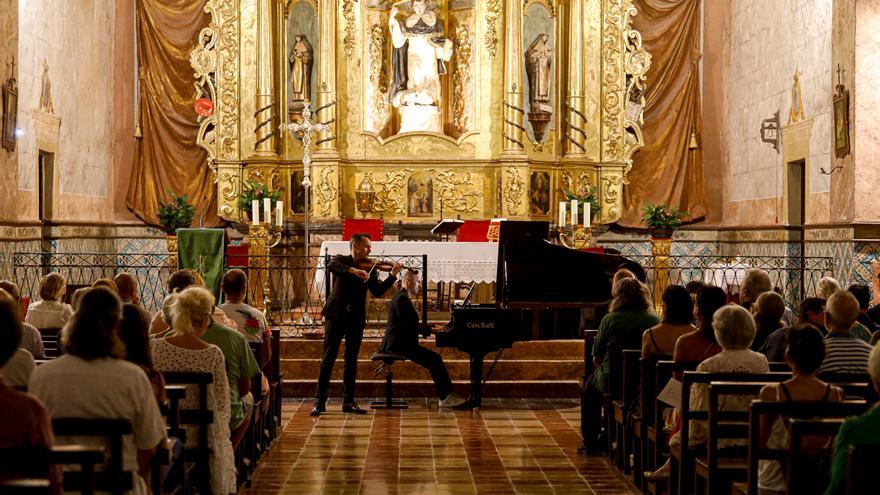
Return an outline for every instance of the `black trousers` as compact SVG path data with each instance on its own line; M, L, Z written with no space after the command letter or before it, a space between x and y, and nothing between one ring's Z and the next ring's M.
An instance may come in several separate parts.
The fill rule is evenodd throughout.
M403 354L412 362L429 370L437 390L438 397L442 400L448 396L452 389L452 383L445 365L441 356L437 353L421 346L417 346L416 348Z
M360 322L343 319L326 319L323 354L316 391L316 403L326 403L328 390L334 364L336 360L343 337L346 343L344 355L343 382L343 395L344 403L354 402L358 357L364 330L364 322Z
M581 429L584 445L588 450L597 451L601 448L601 442L600 435L602 426L601 417L601 413L602 405L604 400L603 393L597 389L593 381L594 377L592 375L585 385L581 395Z

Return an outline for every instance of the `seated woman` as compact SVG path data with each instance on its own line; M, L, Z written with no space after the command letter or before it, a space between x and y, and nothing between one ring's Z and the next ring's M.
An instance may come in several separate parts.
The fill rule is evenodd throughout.
M672 355L679 337L696 329L692 323L694 318L693 302L687 290L679 285L673 285L666 288L662 296L663 318L662 322L642 334L642 357L647 357L651 355Z
M785 325L782 320L786 308L781 296L774 292L765 292L760 295L751 309L756 325L756 336L751 345L751 349L756 351L761 348L769 335Z
M192 269L182 269L176 271L170 275L167 281L168 294L173 294L192 286L204 286L204 281L200 274ZM151 337L161 337L170 332L170 315L165 309L164 303L163 308L155 313L150 323L150 332ZM218 307L214 307L210 313L214 321L219 324L237 331L239 326L233 320L229 319L225 312Z
M150 317L148 313L136 305L128 303L123 305L122 318L118 332L119 337L125 347L125 359L139 366L146 374L150 382L154 396L160 408L164 405L167 398L165 388L165 383L162 375L153 365L149 334Z
M697 329L681 336L676 342L673 353L673 361L677 363L701 362L707 358L715 355L722 350L717 342L712 324L715 312L727 303L725 292L720 288L712 286L706 286L699 291L694 309L694 314L697 325ZM676 373L676 378L680 378L680 374Z
M66 280L61 274L54 272L41 277L39 284L39 295L41 300L30 304L25 317L25 321L39 329L56 328L62 328L70 319L74 311L68 304L62 303L61 299L66 291Z
M824 339L817 327L807 323L787 328L787 347L785 353L785 360L792 369L792 378L784 382L763 387L758 398L763 401L788 402L838 402L843 400L844 396L843 392L839 387L825 383L816 377L816 372L824 359L825 351ZM779 461L759 461L758 486L761 494L770 495L780 495L786 493L786 478ZM784 417L780 417L772 422L761 422L761 440L768 448L783 449L788 448L789 434Z
M133 491L137 494L148 493L144 479L157 446L166 441L164 424L147 377L139 367L122 359L122 345L117 336L122 309L118 296L107 288L100 287L88 291L82 298L79 309L66 328L63 344L66 354L37 367L31 378L29 390L44 403L53 418L127 419L131 422L133 433L123 438L123 469L135 473ZM84 440L77 436L77 444ZM59 443L64 443L64 439L59 437Z
M859 444L880 444L880 401L876 405L860 416L846 420L839 429L834 441L834 446L831 470L831 479L825 494L832 495L843 493L846 483L849 452L850 445ZM875 346L870 353L867 369L874 389L880 392L880 346Z
M205 288L191 287L170 296L168 307L172 323L173 336L152 340L151 344L154 364L159 371L196 372L210 372L213 376L213 382L208 388L208 406L214 413L214 422L208 427L208 443L212 453L210 458L211 488L214 494L227 494L236 492L234 460L229 427L231 407L224 354L219 347L200 340L211 323L211 312L214 306L214 297ZM187 390L186 398L181 402L181 408L194 409L199 406L197 390ZM196 446L199 438L195 426L187 426L187 446Z

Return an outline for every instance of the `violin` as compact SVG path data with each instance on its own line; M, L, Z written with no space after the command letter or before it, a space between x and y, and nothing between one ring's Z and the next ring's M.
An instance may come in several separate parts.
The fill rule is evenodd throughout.
M369 272L375 270L389 272L394 268L394 262L388 261L383 261L371 258L364 258L356 262L356 267L361 270ZM409 270L418 273L417 269L405 265L401 265L401 270Z

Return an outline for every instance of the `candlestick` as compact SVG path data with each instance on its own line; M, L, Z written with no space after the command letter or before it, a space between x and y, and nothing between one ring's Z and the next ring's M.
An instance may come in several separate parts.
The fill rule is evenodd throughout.
M576 228L578 221L578 200L576 199L572 199L571 202L571 210L572 214L571 221L571 225Z
M584 222L583 227L589 229L591 226L591 208L592 204L589 202L584 203Z
M560 227L564 227L566 222L566 212L567 204L565 201L561 201L559 205L559 220L558 224Z
M283 227L283 202L281 201L277 201L276 206L276 226L280 228L281 227Z
M263 222L268 224L271 223L271 198L263 198L263 205L264 215Z
M252 201L252 222L255 226L259 224L259 201L255 199L255 200Z

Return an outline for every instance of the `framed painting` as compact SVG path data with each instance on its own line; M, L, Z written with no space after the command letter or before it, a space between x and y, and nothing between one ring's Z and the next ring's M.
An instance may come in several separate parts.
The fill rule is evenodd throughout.
M433 178L428 172L415 172L410 177L408 181L407 192L408 216L413 217L429 217L433 216Z
M16 138L17 114L17 87L15 78L10 78L3 84L2 97L2 147L11 152L15 150Z
M850 123L849 118L849 91L839 84L833 99L834 117L834 134L835 156L842 159L850 153L849 128Z

